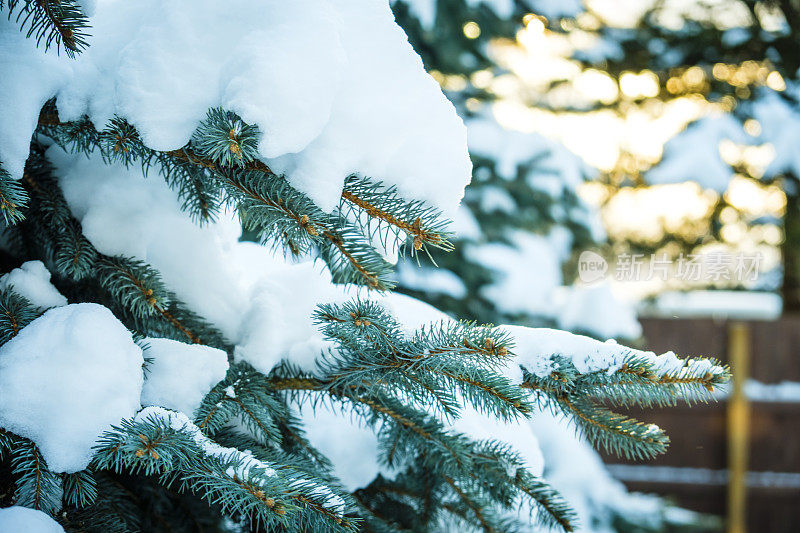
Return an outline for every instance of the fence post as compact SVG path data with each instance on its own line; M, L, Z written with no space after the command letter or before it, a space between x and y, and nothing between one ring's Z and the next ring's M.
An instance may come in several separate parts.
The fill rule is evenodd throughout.
M729 399L727 417L728 464L727 533L745 533L747 529L746 522L746 480L748 465L749 439L749 405L744 388L749 375L750 343L750 333L747 324L740 322L731 322L728 327L728 356L732 374L732 392Z

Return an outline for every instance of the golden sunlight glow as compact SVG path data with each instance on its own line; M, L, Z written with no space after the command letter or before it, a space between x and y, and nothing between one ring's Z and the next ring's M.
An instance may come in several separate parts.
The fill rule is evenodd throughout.
M777 71L773 71L769 73L766 79L767 86L774 90L779 91L783 91L787 88L782 76Z
M780 188L775 185L763 185L745 177L737 175L731 182L724 196L729 204L739 210L754 216L761 216L767 214L778 216L785 207L785 196Z
M659 91L659 81L657 75L651 71L645 70L640 73L626 72L622 73L619 82L620 88L625 96L632 98L654 97L658 95Z
M762 130L761 125L757 120L751 118L746 120L743 125L745 131L750 135L755 137L760 135Z
M617 85L613 78L604 72L594 69L587 69L580 74L574 82L575 88L582 96L588 100L595 100L605 104L610 104L616 101L619 95Z
M523 19L527 31L540 34L544 32L546 27L546 19L545 19L534 14L527 14Z
M481 32L480 26L476 22L472 21L467 21L463 26L462 30L465 36L469 39L476 39L480 36Z
M652 186L645 189L624 188L610 198L607 208L603 210L603 218L609 231L617 235L630 236L657 242L663 235L664 230L669 232L692 237L705 234L706 229L705 225L698 226L692 222L704 219L712 210L716 197L715 193L703 190L695 183L688 182L677 184Z
M641 188L618 188L619 184L634 182L661 159L665 143L700 117L734 111L738 102L731 94L708 99L713 83L727 83L741 99L761 85L784 91L787 84L768 61L745 61L740 64L716 63L707 67L693 66L683 69L670 69L663 78L651 70L622 72L618 77L598 68L588 68L571 57L579 50L590 51L604 44L595 32L604 23L623 28L657 0L586 0L588 11L562 24L563 33L549 30L547 19L528 13L514 40L494 40L488 50L501 69L477 71L469 79L473 86L497 96L493 103L483 104L472 98L465 103L472 112L486 106L503 127L524 132L536 132L558 141L605 175L608 183L591 182L580 185L577 193L588 203L599 208L609 233L622 240L631 239L659 242L667 232L689 240L704 240L710 232L709 220L720 195L690 182ZM764 185L737 175L723 198L731 205L720 212L722 246L739 250L764 250L777 261L774 247L782 238L781 228L773 224L752 224L750 220L767 215L779 217L785 206L785 197L779 185ZM719 147L721 157L737 171L760 178L776 153L771 144L740 144L723 140ZM714 16L713 24L735 27L741 12L726 11L729 0L709 0ZM751 143L762 133L762 124L750 118L743 125ZM434 74L444 88L462 86L466 78ZM663 0L679 10L698 11L686 0ZM477 38L481 27L470 21L463 27L466 37ZM668 98L660 99L662 86ZM668 246L663 251L679 253ZM573 106L581 111L564 111Z
M476 88L480 89L484 89L488 88L492 81L493 77L493 73L488 69L474 72L471 77L471 82Z

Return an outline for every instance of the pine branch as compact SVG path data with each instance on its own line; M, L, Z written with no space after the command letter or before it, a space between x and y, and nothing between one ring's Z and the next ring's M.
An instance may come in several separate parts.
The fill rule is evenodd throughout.
M40 313L27 299L16 293L11 289L0 289L0 346L1 346L17 335L19 331L36 318Z
M227 344L221 334L200 317L186 308L164 285L158 272L150 266L138 260L121 257L111 257L100 254L83 235L80 224L72 215L57 181L52 174L53 168L44 156L44 147L35 143L31 156L27 162L24 183L31 195L30 218L24 222L34 227L32 233L38 237L44 257L52 256L57 272L72 279L97 282L108 294L111 302L100 301L107 305L115 304L124 315L129 316L136 329L145 333L153 333L193 343L207 344L224 349Z
M483 506L476 502L471 495L468 494L456 484L454 480L446 476L444 480L453 490L458 496L471 510L475 515L482 529L487 533L500 533L498 530L491 526L485 517L484 518Z
M347 213L328 214L321 211L306 197L288 185L284 178L273 173L266 164L255 158L257 130L245 124L233 113L212 109L196 131L190 144L179 150L159 152L146 148L134 128L117 118L101 133L86 131L61 123L53 106L49 104L40 117L40 130L63 145L89 152L98 146L107 160L120 160L127 164L138 159L145 170L156 163L160 172L179 193L184 208L201 221L213 219L220 201L216 181L225 191L225 201L233 203L239 210L245 228L256 232L262 242L272 241L296 255L307 253L313 247L330 268L335 282L360 284L381 291L393 287L390 278L391 266L375 250L369 240L375 236L370 220L374 220L379 230L387 225L398 235L401 231L412 238L414 252L428 245L448 250L452 248L447 239L446 224L438 212L418 201L407 202L400 198L395 188L374 184L365 179L349 179L352 188L343 192ZM359 215L352 223L345 214L355 215L355 210L367 215L366 223ZM384 235L382 243L388 245Z
M150 408L149 412L132 421L124 421L122 425L102 437L93 462L96 468L136 472L165 480L176 475L180 482L180 490L195 493L213 505L218 505L225 515L244 515L253 527L298 526L303 531L308 524L313 530L328 531L351 531L355 524L342 518L340 512L342 497L321 483L309 478L296 477L289 471L277 471L273 466L258 460L250 452L242 452L235 448L223 448L206 437L182 415L158 408Z
M64 225L58 239L54 252L54 262L58 272L77 281L90 276L98 260L98 252L84 236L81 228L76 220L72 219Z
M143 531L144 503L141 496L124 485L118 477L103 471L98 471L93 473L96 482L97 494L96 498L90 506L84 507L67 507L58 515L67 531L85 531L91 533L127 533L131 531Z
M712 396L715 389L725 384L730 378L727 367L720 367L719 362L713 359L700 359L688 360L679 368L661 373L655 371L646 359L631 357L621 368L611 375L601 372L585 375L576 382L576 388L602 401L607 401L619 405L635 405L649 407L654 405L662 407L675 405L679 400L690 404L695 401L707 402ZM709 364L723 370L711 372Z
M596 405L586 398L564 396L556 397L557 404L567 413L573 415L575 421L582 432L593 444L602 446L607 452L630 459L651 459L657 455L665 452L670 440L661 429L653 424L646 424Z
M195 417L195 421L204 434L213 435L238 417L260 445L279 444L281 440L281 434L277 424L277 418L288 419L289 415L286 405L277 398L274 389L248 364L240 363L231 367L226 378L215 386L205 397Z
M68 56L72 57L88 46L86 39L89 35L85 32L89 28L88 20L81 10L79 3L73 0L6 0L0 3L0 9L7 9L9 21L16 14L15 21L20 24L20 30L26 33L26 37L35 36L38 47L43 40L46 50L52 45L63 46Z
M4 460L7 453L12 452L13 454L14 447L21 438L12 433L0 428L0 460Z
M609 410L596 402L622 406L670 406L681 400L689 403L711 399L714 388L726 383L730 378L727 368L720 366L714 359L691 359L682 361L672 356L663 356L658 360L631 352L620 367L612 372L604 370L584 374L578 371L570 360L562 356L554 357L555 370L543 378L523 370L523 388L533 391L535 400L542 406L556 407L570 416L592 444L603 446L607 451L630 458L651 458L665 451L670 439L654 424L646 424Z
M98 493L97 488L97 483L93 474L90 470L84 470L77 472L62 475L63 483L63 499L65 504L69 506L80 508L86 507L93 504L97 498Z
M22 210L27 206L28 198L23 188L19 185L18 181L12 178L2 166L2 162L0 162L0 216L6 225L13 225L25 218Z
M449 240L453 235L447 231L449 224L437 209L426 206L422 201L406 201L399 194L396 187L373 182L366 178L351 176L345 182L340 210L343 215L359 219L362 214L369 217L364 225L369 236L378 235L384 248L390 248L387 237L391 234L398 238L405 234L411 241L411 249L412 255L427 245L447 251L455 249Z
M205 159L216 162L223 167L230 167L237 166L241 168L253 167L258 164L258 145L259 131L257 127L247 124L234 114L219 108L214 108L208 111L206 119L200 123L193 137L192 143ZM205 164L207 168L212 168L210 164ZM264 171L268 171L265 166Z
M576 513L571 509L565 500L542 479L532 475L524 469L518 469L512 484L535 502L540 512L537 516L539 523L546 527L558 527L567 532L574 531L578 521Z
M33 443L25 439L19 439L15 444L12 454L11 462L12 474L16 479L16 501L17 505L34 508L54 516L61 507L62 495L61 478L49 470L44 459L39 451Z
M456 416L459 402L464 399L478 410L509 420L527 414L531 408L524 391L512 384L495 369L503 363L508 354L509 337L501 331L468 323L437 323L421 329L410 338L405 336L396 320L377 303L369 301L355 301L341 305L321 305L313 317L321 327L323 334L341 347L319 363L320 379L330 386L342 390L361 388L368 394L371 388L378 390L390 386L403 388L416 405L427 409L431 402L449 416Z
M98 261L96 276L101 284L119 305L131 311L135 316L142 318L163 315L164 309L169 303L167 291L157 271L140 261L122 257L104 257ZM189 333L190 338L194 335Z

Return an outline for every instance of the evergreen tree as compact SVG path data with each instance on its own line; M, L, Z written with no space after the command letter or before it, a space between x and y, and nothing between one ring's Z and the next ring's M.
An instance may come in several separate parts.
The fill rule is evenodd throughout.
M162 5L98 5L87 17L78 2L6 2L0 27L0 61L10 78L0 121L0 185L5 275L0 283L0 441L3 481L1 523L27 526L19 506L40 510L68 531L338 531L527 530L535 523L570 531L576 526L569 505L540 476L530 457L497 437L512 435L538 403L570 415L590 442L627 457L650 458L665 450L669 439L659 428L612 412L613 405L662 405L701 400L727 379L727 370L706 359L684 361L545 330L486 326L450 320L419 303L392 294L391 253L421 256L433 249L453 249L444 209L455 193L445 188L446 177L466 170L442 151L454 146L466 156L464 144L441 136L454 114L425 76L386 10L371 1L349 9L325 2L272 5L189 3ZM350 93L370 86L364 68L379 72L381 61L418 81L387 78L383 88L404 84L403 118L420 106L436 121L403 124L409 132L390 131L412 148L415 161L438 166L440 191L425 190L425 180L407 181L387 170L404 147L381 145L381 90L369 102L349 101ZM331 97L329 123L303 112L314 104L286 73L313 84L301 71L318 56L348 70L364 87L311 95ZM353 148L333 134L307 151L293 135L352 122L373 128L346 130L364 146L380 150L381 166L356 151L366 171L330 177L327 167ZM336 417L339 453L361 428L374 439L373 458L358 453L349 463L331 460L305 431L326 414ZM365 483L349 486L343 480L362 462L376 462L381 468ZM242 300L230 292L247 276L260 280ZM417 150L414 138L437 144L430 155ZM223 86L229 107L208 106ZM180 148L170 147L175 130L187 138ZM242 227L259 245L236 241ZM286 116L308 120L279 128ZM351 82L333 67L329 79ZM309 185L301 170L318 172ZM322 190L336 190L333 206ZM264 110L262 94L275 98ZM488 439L475 428L493 428Z

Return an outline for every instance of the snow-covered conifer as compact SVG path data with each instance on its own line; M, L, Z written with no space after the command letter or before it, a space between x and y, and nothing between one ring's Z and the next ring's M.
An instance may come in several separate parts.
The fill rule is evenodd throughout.
M394 21L388 2L366 0L75 2L6 2L0 3L0 151L4 265L18 267L0 281L0 437L5 487L0 522L67 531L162 531L211 529L242 531L345 531L528 530L541 524L572 531L575 517L566 501L542 479L542 456L526 418L543 402L573 416L589 441L626 456L648 458L664 451L668 439L659 428L613 413L612 405L664 404L704 398L728 377L725 369L708 360L680 360L671 353L660 356L553 330L487 326L455 321L417 300L390 293L395 258L453 248L449 224L471 175L465 127Z

